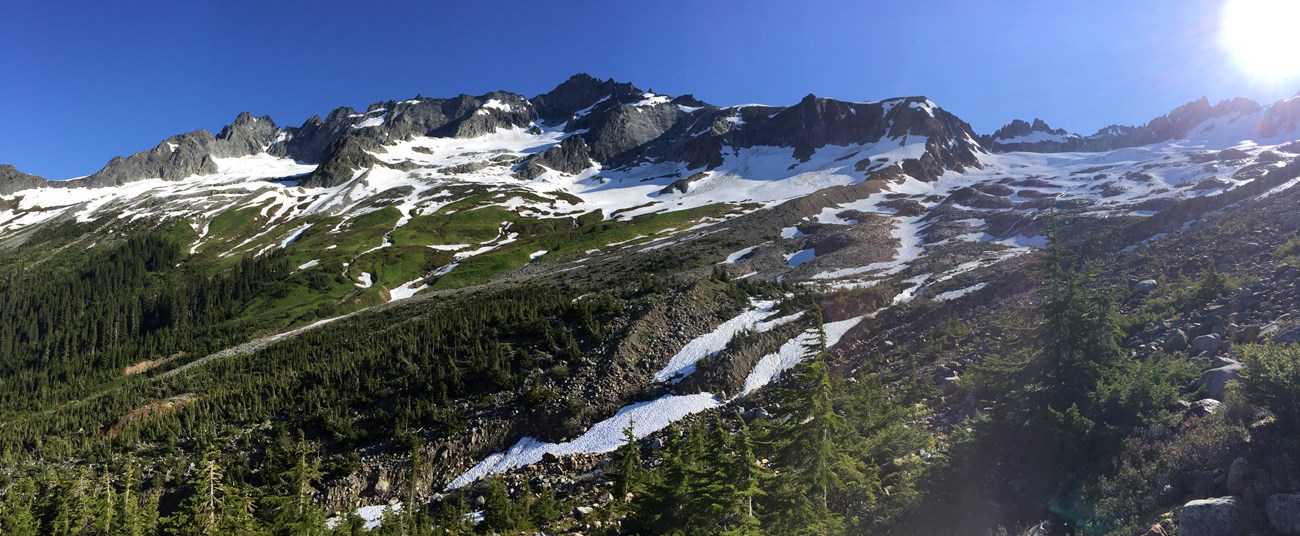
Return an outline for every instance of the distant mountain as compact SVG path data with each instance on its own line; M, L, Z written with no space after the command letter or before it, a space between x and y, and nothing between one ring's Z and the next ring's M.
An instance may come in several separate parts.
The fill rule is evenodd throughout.
M1024 151L1031 152L1099 152L1177 140L1208 143L1207 148L1226 148L1243 141L1251 141L1263 145L1275 140L1289 140L1294 138L1300 118L1300 95L1265 106L1244 98L1227 100L1211 106L1205 97L1181 106L1141 127L1114 125L1104 128L1089 137L1051 128L1041 120L1035 119L1032 125L1018 119L989 135L979 137L981 144L993 151L1002 152Z

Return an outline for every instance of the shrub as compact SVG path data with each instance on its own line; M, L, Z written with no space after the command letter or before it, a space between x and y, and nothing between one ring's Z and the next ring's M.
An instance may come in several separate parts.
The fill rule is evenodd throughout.
M1245 365L1238 378L1243 394L1247 401L1272 413L1277 419L1284 432L1300 432L1300 345L1266 345L1242 347L1242 353Z

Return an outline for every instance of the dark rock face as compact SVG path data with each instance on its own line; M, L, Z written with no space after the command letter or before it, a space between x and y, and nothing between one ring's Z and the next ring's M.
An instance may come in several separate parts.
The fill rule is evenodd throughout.
M686 114L677 106L670 103L648 106L636 106L628 105L615 107L606 113L589 115L574 123L575 127L584 127L589 130L584 136L590 145L592 157L601 162L616 165L631 164L642 156L644 148L668 134Z
M103 169L84 179L70 181L70 185L97 187L116 186L148 178L160 178L168 180L177 180L198 174L213 174L219 169L213 158L249 156L267 150L280 130L268 116L255 117L245 111L215 137L204 129L172 137L150 150L137 153L128 157L115 157Z
M177 180L197 174L211 174L219 170L212 158L212 151L216 140L209 132L201 130L171 137L151 150L137 153L128 157L115 157L102 169L84 180L84 186L95 187L116 186L148 178L160 178L168 180Z
M345 136L338 139L326 149L326 156L323 163L316 168L301 184L310 187L330 187L345 183L355 178L357 171L379 164L378 160L369 153L381 150L380 142L365 136Z
M215 157L239 157L260 153L269 147L279 132L278 128L269 116L254 117L247 112L242 112L233 123L223 128L215 138L211 153Z
M25 173L19 171L13 166L9 164L0 164L0 195L8 195L18 191L46 186L51 182L41 177Z
M590 167L592 160L588 147L582 137L577 135L573 135L566 138L559 144L541 153L534 155L524 162L515 173L517 177L528 180L534 179L544 173L546 168L570 174L576 174Z
M630 83L618 83L612 80L601 81L584 73L580 73L568 79L549 92L533 98L532 102L541 121L547 125L556 125L571 120L576 112L590 107L602 100L611 100L616 103L628 101L635 95L642 93Z

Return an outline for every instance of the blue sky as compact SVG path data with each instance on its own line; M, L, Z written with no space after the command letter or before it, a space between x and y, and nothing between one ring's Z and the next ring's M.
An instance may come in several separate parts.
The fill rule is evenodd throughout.
M1040 117L1057 127L1088 133L1111 123L1138 124L1203 95L1214 101L1239 95L1270 103L1300 91L1300 80L1261 84L1237 68L1217 39L1220 2L1175 0L1059 2L1025 1L840 2L710 1L476 2L311 1L244 0L99 2L52 0L6 0L0 10L7 31L0 33L0 99L6 118L0 129L0 162L57 180L92 173L112 157L147 149L171 134L202 128L215 131L245 110L292 125L343 104L360 108L374 101L505 89L533 96L578 72L625 81L666 94L692 93L713 104L791 104L808 93L848 100L870 100L924 94L986 133L1014 118Z

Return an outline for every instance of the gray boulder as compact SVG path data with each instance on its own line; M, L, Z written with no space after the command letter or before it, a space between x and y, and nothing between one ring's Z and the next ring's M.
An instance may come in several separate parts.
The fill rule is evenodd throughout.
M1236 536L1245 534L1241 522L1239 498L1235 497L1214 498L1190 501L1184 505L1178 520L1178 536Z
M1226 486L1229 493L1240 496L1249 496L1250 494L1253 481L1253 472L1249 464L1244 458L1237 457L1230 465L1227 473Z
M1218 410L1222 403L1217 400L1207 398L1188 403L1185 414L1194 417L1203 417L1213 413Z
M1180 351L1188 347L1188 342L1187 336L1181 329L1174 329L1166 339L1163 346L1164 350L1169 352Z
M1139 282L1134 286L1135 291L1142 293L1148 293L1158 288L1158 282L1152 279L1148 279Z
M1202 373L1200 380L1202 385L1206 388L1208 398L1222 401L1224 398L1228 381L1235 379L1244 365L1237 363L1208 370Z
M1191 343L1191 350L1194 355L1212 355L1219 349L1221 342L1220 336L1216 334L1208 334L1195 338Z
M1288 344L1300 342L1300 325L1296 325L1283 328L1281 327L1277 328L1272 338L1272 342L1276 344Z
M1300 493L1291 493L1287 494L1276 494L1269 497L1266 503L1266 512L1270 523L1275 530L1283 534L1300 534Z

